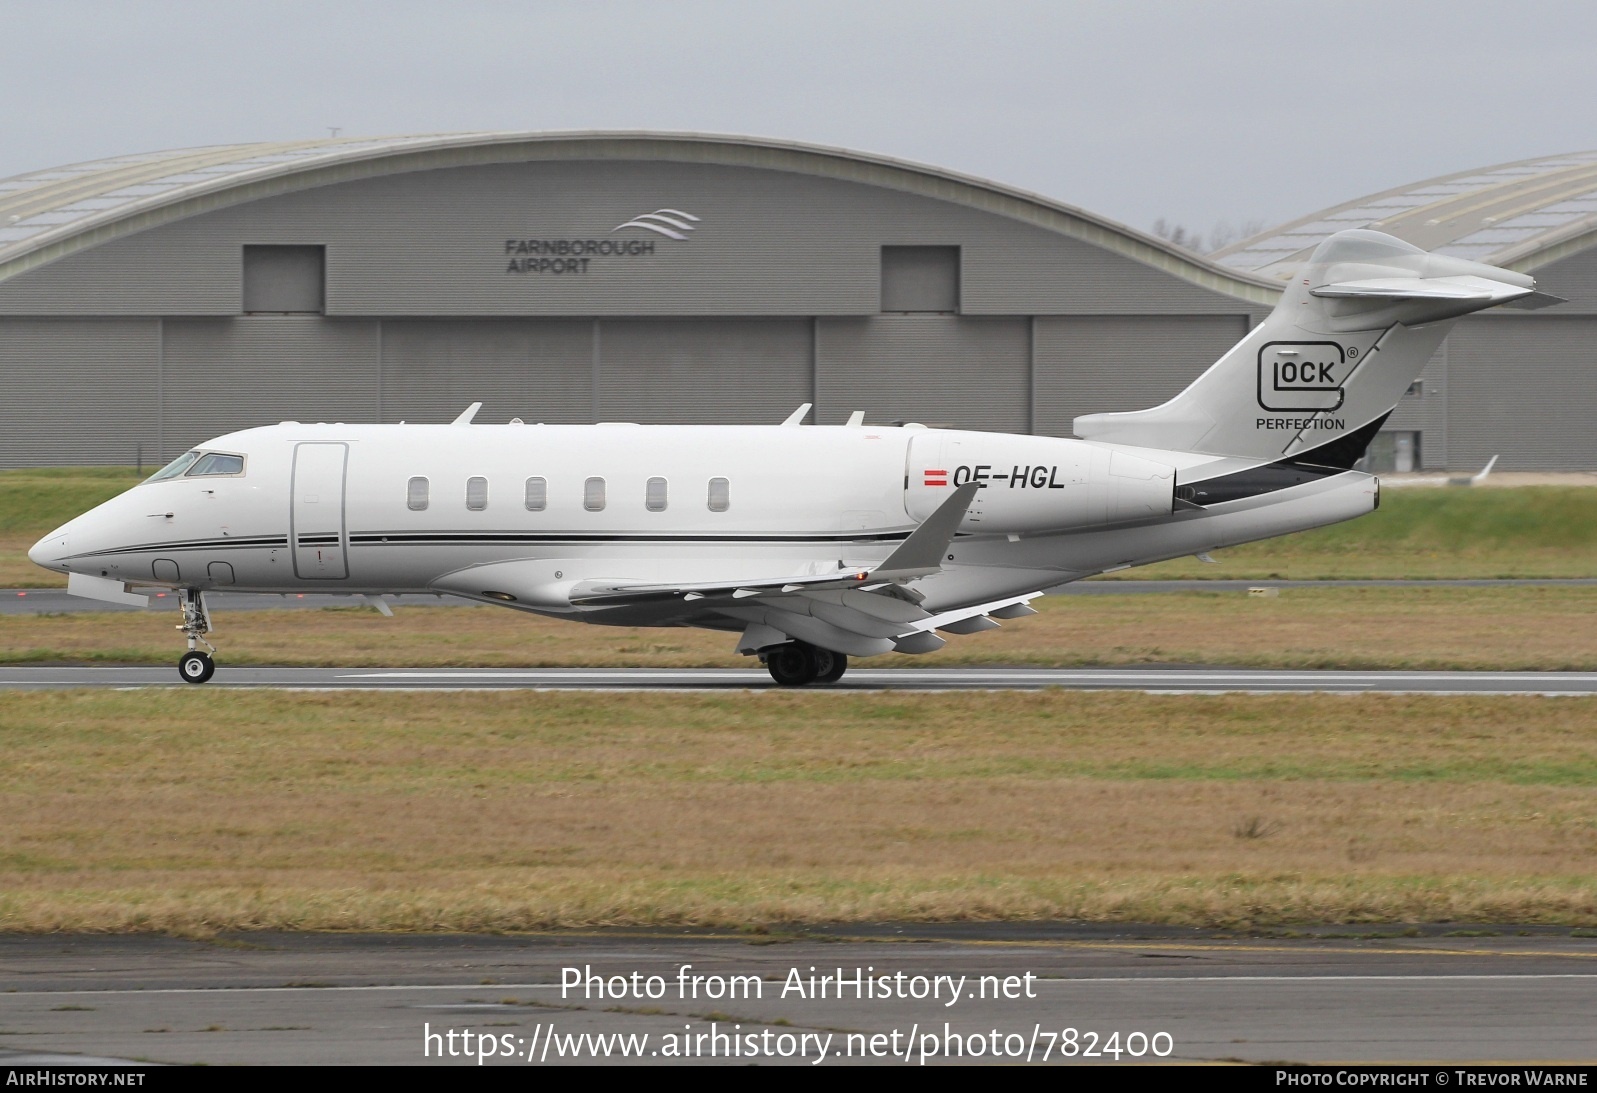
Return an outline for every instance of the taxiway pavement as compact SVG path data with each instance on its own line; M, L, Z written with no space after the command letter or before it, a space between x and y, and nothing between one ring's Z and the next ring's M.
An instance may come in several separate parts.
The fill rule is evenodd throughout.
M973 1061L1026 1061L1109 1062L1083 1054L1089 1043L1139 1046L1141 1061L1174 1061L1325 1062L1591 1062L1597 1054L1590 1016L1597 1011L1597 942L1560 930L1429 929L1430 936L1401 937L1402 930L1273 940L1162 928L969 924L838 928L766 934L624 930L508 937L446 936L235 935L204 941L157 937L0 937L0 1063L21 1064L69 1054L183 1064L292 1063L477 1064L461 1033L494 1040L488 1063L603 1062L583 1034L646 1036L630 1062L661 1063L667 1043L732 1051L732 1033L795 1055L697 1054L693 1062L815 1064L821 1039L831 1033L826 1061L898 1063ZM857 971L890 981L875 998L847 985Z

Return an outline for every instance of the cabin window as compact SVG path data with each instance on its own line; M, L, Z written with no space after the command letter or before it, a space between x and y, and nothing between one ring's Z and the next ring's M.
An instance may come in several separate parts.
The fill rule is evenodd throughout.
M187 472L185 476L207 476L242 475L244 468L244 457L240 455L211 453L201 456Z
M525 508L530 511L543 511L547 505L547 480L543 477L529 477L525 484Z
M708 494L708 509L713 512L726 512L729 508L729 480L724 477L717 477L709 479Z
M480 475L468 478L466 486L466 507L472 511L482 511L487 508L488 500L488 480Z
M653 512L665 511L667 507L667 480L662 477L650 477L646 485L646 510Z
M593 512L602 511L606 504L606 485L604 477L590 477L585 480L584 493L584 506L587 511Z
M407 507L413 511L422 511L428 509L429 499L429 478L422 476L409 478L407 486Z

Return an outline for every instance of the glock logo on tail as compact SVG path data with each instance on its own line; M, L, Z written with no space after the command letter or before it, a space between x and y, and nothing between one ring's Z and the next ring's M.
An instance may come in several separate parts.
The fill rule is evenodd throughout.
M1258 403L1264 410L1298 412L1333 411L1341 407L1344 397L1344 385L1354 366L1341 344L1332 342L1273 342L1260 348L1258 367Z

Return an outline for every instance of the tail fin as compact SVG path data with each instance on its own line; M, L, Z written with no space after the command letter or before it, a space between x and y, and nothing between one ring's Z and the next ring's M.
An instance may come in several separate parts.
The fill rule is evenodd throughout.
M1272 314L1184 391L1161 406L1135 412L1094 414L1076 418L1073 431L1084 439L1147 447L1274 460L1311 456L1311 462L1351 467L1457 319L1468 313L1532 295L1535 281L1526 275L1460 259L1427 253L1390 236L1370 230L1347 230L1327 238L1287 288Z

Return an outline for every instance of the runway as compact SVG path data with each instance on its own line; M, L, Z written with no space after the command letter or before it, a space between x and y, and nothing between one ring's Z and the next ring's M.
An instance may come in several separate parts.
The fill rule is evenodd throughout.
M1551 928L1491 931L1433 927L1428 937L1401 937L1402 929L1294 939L1233 938L1212 931L1040 924L842 927L767 934L617 930L510 937L446 936L230 935L211 942L161 937L0 937L0 1066L71 1054L180 1064L349 1063L473 1065L490 1043L484 1063L670 1062L673 1043L692 1063L874 1063L1151 1061L1352 1062L1590 1062L1597 1054L1590 1023L1597 1006L1597 943Z
M1200 668L1033 669L1023 668L854 668L839 683L806 689L812 692L904 692L1067 689L1082 690L1126 690L1159 693L1282 693L1291 692L1448 694L1585 695L1597 693L1597 672L1502 672L1312 671ZM224 667L204 687L300 690L374 690L693 691L780 690L761 669L489 669ZM76 688L190 688L178 678L175 665L156 667L0 667L0 690Z

